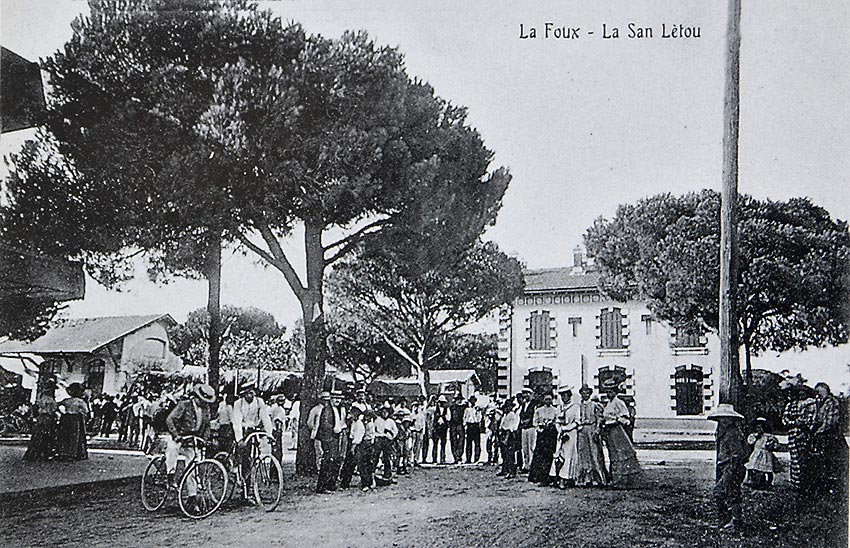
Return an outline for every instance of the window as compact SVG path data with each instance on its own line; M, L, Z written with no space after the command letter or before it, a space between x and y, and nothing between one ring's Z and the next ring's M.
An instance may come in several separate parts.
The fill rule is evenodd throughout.
M147 338L143 343L143 347L142 352L143 356L147 358L164 359L166 352L166 342L157 338Z
M598 382L597 386L597 390L603 397L606 391L602 388L607 380L613 378L615 382L619 385L621 389L626 388L626 384L630 376L627 372L625 367L615 365L613 366L603 366L598 369L597 378Z
M551 318L548 311L542 311L540 312L532 312L530 319L530 350L544 351L552 349L551 332L550 333L551 322Z
M581 325L582 321L580 317L572 317L568 318L568 322L571 326L572 330L572 336L577 338L578 334L578 326Z
M607 349L615 349L624 348L623 339L623 319L621 309L618 308L602 309L600 316L600 348Z
M99 394L103 392L105 369L105 362L101 359L96 359L88 363L88 373L86 379L86 386L91 390L93 394Z
M698 327L686 326L676 328L675 333L674 346L681 348L695 348L703 346L702 337L702 331Z
M675 389L676 411L676 415L698 415L702 413L703 409L703 371L701 367L695 365L687 366L684 365L676 367L675 377Z

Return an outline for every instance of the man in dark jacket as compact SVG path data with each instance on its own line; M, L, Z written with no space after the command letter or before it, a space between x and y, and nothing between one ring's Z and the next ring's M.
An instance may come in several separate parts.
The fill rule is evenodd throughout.
M463 419L467 405L463 397L458 396L450 408L451 414L449 424L449 431L451 450L455 464L459 464L462 462L465 445L465 432Z
M166 422L167 428L170 435L167 440L165 456L169 484L174 486L174 476L179 455L184 455L190 462L195 456L195 447L191 440L192 435L206 440L210 438L210 405L215 402L215 393L211 386L204 384L198 384L193 388L188 399L181 400L167 417ZM197 492L197 486L191 474L186 481L189 498L188 502L190 506L197 507L195 499Z

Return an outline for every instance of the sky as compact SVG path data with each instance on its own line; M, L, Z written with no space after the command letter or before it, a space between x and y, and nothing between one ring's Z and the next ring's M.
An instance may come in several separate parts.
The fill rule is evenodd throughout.
M335 38L347 29L365 29L377 43L398 47L405 56L408 73L432 83L439 95L469 109L469 120L494 153L493 167L508 166L513 176L497 222L485 235L533 269L568 265L572 249L596 217L612 217L618 205L663 192L681 193L708 188L719 190L721 184L726 3L685 0L528 1L508 0L435 0L428 2L377 0L280 0L260 3L285 19L300 22L308 32ZM842 0L814 2L744 2L742 14L740 150L740 192L779 200L806 195L839 219L850 219L850 100L850 3ZM0 42L31 61L51 55L71 36L70 21L89 7L81 0L0 0ZM165 286L154 286L139 276L119 293L106 291L89 279L86 300L71 303L64 314L72 317L169 311L178 321L206 302L206 287L202 282L179 280ZM301 311L281 275L238 253L224 256L222 302L262 307L290 325ZM699 28L700 38L662 38L662 26ZM29 134L25 131L3 136L0 150L4 155L15 150ZM288 246L297 268L303 271L303 254L297 232ZM654 30L652 39L628 39L628 24ZM556 39L554 28L577 28L578 38ZM534 26L538 38L520 39L520 24L526 36ZM608 35L617 27L620 38L603 38ZM550 38L543 37L547 22L551 23ZM840 361L850 362L845 348Z

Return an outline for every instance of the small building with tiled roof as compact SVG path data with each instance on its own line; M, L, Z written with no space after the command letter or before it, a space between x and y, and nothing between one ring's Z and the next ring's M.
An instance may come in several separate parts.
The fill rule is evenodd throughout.
M573 266L524 271L525 289L512 305L501 310L499 322L499 350L498 391L500 395L514 395L526 387L541 393L558 386L573 386L574 397L578 399L578 389L583 383L593 387L596 395L604 398L599 389L605 379L613 375L621 380L625 399L633 405L637 418L690 419L706 423L705 416L716 403L718 377L714 363L718 360L719 341L713 334L677 328L656 320L642 302L619 303L608 298L598 288L599 274L591 261L584 257L580 248L575 248Z
M169 314L104 317L65 320L49 330L41 337L30 342L12 340L0 343L0 356L35 355L43 360L40 365L40 378L55 375L63 386L73 382L81 382L94 393L118 393L126 388L134 372L148 369L175 370L182 366L180 359L171 352L167 328L177 323Z

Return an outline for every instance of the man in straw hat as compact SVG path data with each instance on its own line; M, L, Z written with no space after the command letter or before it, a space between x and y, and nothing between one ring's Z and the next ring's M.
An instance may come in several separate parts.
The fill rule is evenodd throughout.
M519 446L520 452L518 456L517 463L521 472L528 472L532 460L534 448L536 444L537 431L534 425L534 420L535 404L532 399L533 393L532 389L525 387L518 396L518 407L517 411L520 421L520 442Z
M234 403L231 418L235 438L238 443L239 458L245 483L243 487L243 494L246 500L250 499L247 495L251 488L250 479L250 470L252 462L252 456L247 447L247 439L252 433L264 431L267 435L272 435L273 427L268 407L262 398L256 395L255 387L249 385L242 390L240 398Z
M209 384L197 384L193 388L188 399L181 400L165 419L169 435L166 442L165 457L167 474L169 485L173 485L177 462L180 454L190 461L195 457L195 449L194 444L186 443L188 437L193 436L209 440L210 434L210 406L216 401L215 392ZM197 492L197 487L194 477L191 473L187 478L187 492L189 496L188 503L190 507L197 507L195 500Z
M721 402L707 418L719 423L717 430L718 435L717 444L716 482L713 491L713 496L717 509L720 521L725 529L734 529L739 526L741 517L741 504L742 500L741 485L745 477L744 463L746 459L747 451L745 447L742 426L744 417L735 411L733 405ZM720 455L725 455L722 461Z
M322 391L319 396L319 403L309 412L308 423L316 452L317 465L319 469L316 491L322 493L336 489L336 475L339 469L336 465L339 455L339 433L343 430L344 425L338 411L331 401L331 394L327 391Z

